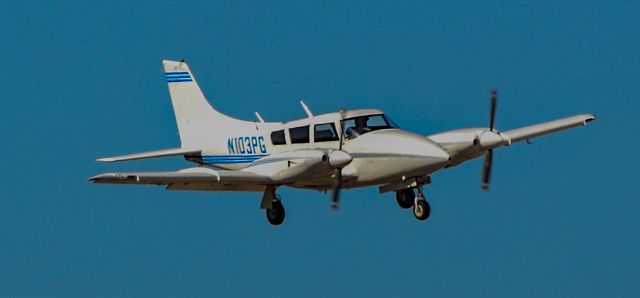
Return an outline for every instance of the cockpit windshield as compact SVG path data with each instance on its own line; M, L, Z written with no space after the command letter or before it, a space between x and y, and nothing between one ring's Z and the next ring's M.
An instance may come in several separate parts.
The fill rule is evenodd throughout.
M382 114L372 115L361 116L350 118L343 120L344 133L347 139L354 138L360 135L376 130L394 128L398 128L398 126L386 116Z

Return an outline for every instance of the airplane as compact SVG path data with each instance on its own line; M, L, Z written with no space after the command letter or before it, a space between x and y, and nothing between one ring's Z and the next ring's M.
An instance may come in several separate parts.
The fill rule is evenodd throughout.
M115 162L173 156L180 156L197 165L176 171L103 173L89 178L92 183L157 185L165 186L167 190L198 191L250 191L263 193L259 207L265 210L267 221L273 225L281 225L285 218L285 210L277 189L281 187L308 189L325 192L331 191L331 205L334 210L338 208L341 189L377 186L380 193L395 192L397 204L404 209L412 208L414 217L419 220L425 220L430 216L431 208L425 197L423 187L431 182L431 175L438 171L454 167L466 161L484 156L481 183L483 190L488 190L494 149L560 131L586 125L597 118L592 114L583 114L501 132L494 127L498 92L492 91L490 99L489 127L464 128L424 136L400 128L383 111L376 109L341 110L336 112L316 115L301 101L306 118L285 122L267 122L256 112L257 121L245 121L228 116L213 108L204 95L185 60L177 61L163 60L165 75L176 119L181 147L113 157L99 158L98 162Z

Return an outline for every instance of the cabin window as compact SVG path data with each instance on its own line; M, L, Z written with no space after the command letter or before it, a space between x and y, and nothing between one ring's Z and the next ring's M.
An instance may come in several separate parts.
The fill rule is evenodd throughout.
M292 144L303 143L309 143L309 126L301 126L303 127L290 128L289 130L291 141Z
M315 127L314 142L316 142L337 141L339 138L336 131L335 125L332 123L324 123L326 124L321 124L315 125Z
M286 142L284 130L279 130L271 133L271 141L273 145L282 145L286 144Z

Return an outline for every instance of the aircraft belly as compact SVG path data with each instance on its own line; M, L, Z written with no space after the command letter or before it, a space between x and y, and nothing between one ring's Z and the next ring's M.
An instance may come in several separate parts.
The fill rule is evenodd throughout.
M417 157L391 157L383 158L367 157L354 159L351 165L357 173L357 179L350 184L354 187L375 184L392 180L397 180L403 176L409 177L426 175L440 169L443 165L443 161L423 156Z
M332 189L335 183L335 178L333 177L324 177L320 178L316 178L318 179L300 181L292 184L289 186L296 188L300 188L320 190L320 191Z

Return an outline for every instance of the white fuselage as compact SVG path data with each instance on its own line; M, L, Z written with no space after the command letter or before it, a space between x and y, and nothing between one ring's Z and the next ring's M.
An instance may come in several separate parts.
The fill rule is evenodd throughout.
M272 175L280 171L292 177L290 185L294 187L325 189L331 187L334 182L334 168L320 165L310 171L307 165L296 165L297 158L309 162L309 155L317 154L320 159L325 158L330 151L341 148L352 156L353 160L343 168L344 187L356 187L397 182L409 177L424 176L443 167L449 161L449 155L440 146L423 136L396 128L388 128L376 130L351 138L343 138L341 147L339 135L344 129L342 124L344 119L366 115L383 115L380 110L355 110L319 115L293 121L281 123L243 122L244 125L225 128L221 127L215 134L216 138L211 140L215 145L203 150L201 156L188 156L188 160L216 168L247 171ZM296 176L291 167L300 166L302 176ZM332 125L335 131L327 137L327 132L321 130Z

